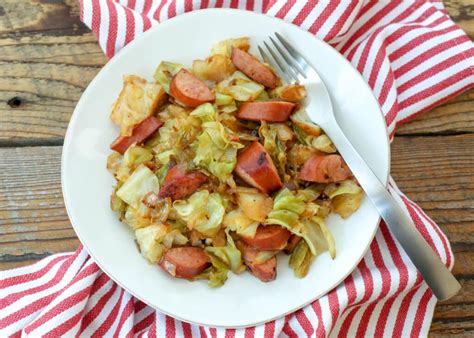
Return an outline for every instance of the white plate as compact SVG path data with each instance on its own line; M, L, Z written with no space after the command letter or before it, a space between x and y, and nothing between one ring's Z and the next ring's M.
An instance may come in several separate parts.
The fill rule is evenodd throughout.
M278 318L303 306L322 296L339 284L356 266L368 248L378 227L379 215L366 198L356 213L345 221L333 215L327 222L336 240L337 256L333 261L327 253L320 255L312 265L308 277L298 280L287 266L287 258L283 255L279 257L278 276L275 282L263 283L247 273L231 276L223 287L216 289L208 288L205 281L193 282L171 278L156 266L150 265L138 254L132 231L119 221L109 206L109 198L114 180L105 168L111 142L118 134L118 128L109 121L110 108L122 88L122 74L137 74L151 80L156 67L162 59L190 65L193 59L206 57L214 43L227 38L243 36L250 36L253 48L275 30L285 37L312 62L326 84L331 94L336 115L345 132L382 181L386 182L389 170L389 144L383 117L369 87L347 61L330 46L296 27L280 20L249 12L233 10L204 10L183 15L155 26L126 47L103 68L85 91L76 107L68 128L62 153L62 187L68 214L78 236L91 255L103 270L121 286L146 303L167 314L185 321L213 326L239 327L253 325Z

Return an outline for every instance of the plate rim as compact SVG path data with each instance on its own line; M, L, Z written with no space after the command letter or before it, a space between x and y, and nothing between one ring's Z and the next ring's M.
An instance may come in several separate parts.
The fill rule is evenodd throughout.
M265 324L271 321L276 320L305 307L315 301L323 297L336 288L355 270L368 251L380 226L381 218L379 214L376 224L368 242L360 257L357 258L354 265L341 279L336 282L332 288L314 298L309 299L308 301L297 307L263 321L257 321L246 325L228 326L202 322L202 323L192 321L170 313L155 305L151 305L148 301L137 295L120 282L116 277L109 273L107 268L93 255L77 230L79 226L75 224L71 216L70 208L65 193L67 187L64 168L66 159L68 155L67 149L69 148L72 141L70 136L78 119L79 114L77 113L82 104L82 100L88 93L93 84L101 80L104 69L114 64L120 55L124 54L140 41L170 22L174 24L178 21L186 20L188 17L200 15L204 12L220 12L233 13L238 12L242 15L247 15L257 17L262 16L279 23L283 23L297 29L311 38L319 41L334 51L342 62L346 63L362 81L366 89L374 99L378 107L378 111L382 118L384 127L387 147L387 173L382 182L386 188L389 182L391 167L391 155L390 138L384 115L377 99L373 91L357 69L338 51L326 42L300 27L296 25L289 23L282 19L263 13L254 12L241 9L223 8L208 8L206 9L200 9L178 15L160 23L151 26L147 31L143 32L120 50L103 66L88 85L77 102L69 122L64 138L61 154L61 189L66 210L69 220L80 242L90 256L103 272L123 289L139 300L143 302L152 308L161 312L175 319L185 322L197 325L202 325L219 328L233 328L238 329Z

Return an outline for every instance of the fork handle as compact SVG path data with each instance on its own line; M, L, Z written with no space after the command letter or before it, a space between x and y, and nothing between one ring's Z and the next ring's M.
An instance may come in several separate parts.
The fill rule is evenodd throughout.
M461 286L452 274L441 261L417 230L411 219L407 215L382 183L359 154L336 123L332 123L327 128L322 127L333 142L363 189L376 208L395 237L401 245L432 291L438 300L445 300L451 298L460 290Z

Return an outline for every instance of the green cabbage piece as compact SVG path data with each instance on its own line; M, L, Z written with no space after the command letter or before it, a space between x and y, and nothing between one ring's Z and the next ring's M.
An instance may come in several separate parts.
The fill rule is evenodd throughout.
M207 122L216 121L217 119L217 112L212 104L209 103L205 103L195 108L190 114L192 116L198 117L202 122Z
M220 82L217 86L218 92L231 96L238 101L252 101L261 95L265 88L264 86L257 83L253 81L249 78L239 71L237 71L226 79Z
M316 255L321 244L321 240L324 236L318 223L314 222L314 217L308 217L309 215L303 218L307 208L312 203L312 199L316 196L316 191L312 192L311 189L307 191L303 190L297 193L293 192L286 188L280 190L274 198L273 208L266 219L265 224L277 224L283 226L291 232L303 238L307 243L313 255ZM317 208L314 209L317 213Z
M254 237L258 227L260 223L248 218L240 209L236 209L226 213L226 214L223 220L223 224L225 228L231 231L235 231L239 235L252 238Z
M333 143L332 142L327 135L323 134L322 135L315 137L311 139L311 146L312 146L318 150L319 150L326 153L335 153L337 150Z
M150 192L158 193L159 189L159 183L158 179L154 173L147 167L141 163L135 170L132 174L118 190L116 194L121 199L126 203L136 209L140 209L140 205L143 205L142 200L145 195Z
M306 241L300 241L295 248L290 256L289 265L293 270L296 277L301 278L305 277L309 270L310 266L316 256L311 252Z
M152 223L151 222L150 218L142 216L138 210L130 206L128 206L125 212L124 216L123 221L127 224L133 229L143 228L144 227L148 226Z
M125 164L124 157L120 154L117 152L113 152L108 156L107 163L107 168L110 173L118 180L122 182L126 181L130 175L132 171L132 169Z
M216 92L215 94L216 100L215 98L215 103L217 106L221 106L234 105L235 103L234 99L232 96Z
M344 218L347 218L359 208L362 201L364 195L363 191L357 184L357 183L351 180L345 180L341 182L329 184L324 191L327 196L331 199L331 205L334 211Z
M263 120L260 129L259 127L259 132L264 141L263 145L272 158L275 164L281 175L285 175L286 171L286 167L287 157L286 150L284 146L278 136L278 125L274 124L268 124Z
M196 140L191 146L195 153L196 154L193 161L196 165L206 169L215 176L222 182L228 183L232 178L232 171L233 171L237 161L237 150L243 147L243 145L230 139L229 134L221 123L214 121L202 123L203 132L198 136Z
M169 94L169 88L172 77L182 69L186 67L182 65L175 63L163 61L159 65L156 70L154 76L155 81L156 81L162 85L165 91L165 92Z
M131 168L134 168L143 163L149 162L153 159L153 155L150 149L147 149L143 147L137 146L132 146L134 147L129 147L126 151L124 155L124 161L127 166Z
M213 266L218 268L231 270L235 273L239 273L241 271L242 267L241 252L237 248L230 245L223 247L211 247L209 246L205 248L206 253L210 256Z
M194 278L197 279L207 279L208 281L208 286L212 288L220 287L224 284L228 277L228 269L222 268L217 268L213 266L211 266L205 270L199 275Z
M135 230L135 236L140 249L141 254L151 263L156 263L161 257L165 248L163 244L160 243L162 238L167 232L167 227L163 224L154 224Z
M225 212L224 202L221 196L217 193L210 194L208 190L200 190L192 194L187 201L176 201L173 203L173 207L180 219L187 223L188 228L193 229L210 238L214 237L220 229Z

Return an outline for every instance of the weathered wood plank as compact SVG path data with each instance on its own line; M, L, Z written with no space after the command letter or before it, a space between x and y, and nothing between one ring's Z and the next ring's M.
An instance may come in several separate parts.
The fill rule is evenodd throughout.
M0 148L0 269L10 268L28 264L53 253L71 251L75 250L79 243L68 219L62 197L60 179L60 167L61 147L24 147L20 148Z
M78 2L74 0L64 2L38 1L32 2L23 0L2 2L1 6L4 13L0 18L0 145L7 146L41 144L61 144L71 114L82 92L106 61L105 57L99 47L94 36L80 22L78 16ZM405 135L416 134L473 132L474 128L474 91L464 95L400 127L397 133ZM452 11L455 19L473 18L467 3L463 5L462 10L457 10L461 5L459 1L449 1L448 10ZM7 104L13 98L19 98L19 107L12 107Z

